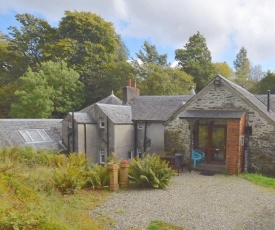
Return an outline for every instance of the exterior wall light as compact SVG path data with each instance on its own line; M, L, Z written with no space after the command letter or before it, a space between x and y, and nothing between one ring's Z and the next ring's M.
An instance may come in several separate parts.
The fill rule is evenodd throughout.
M220 80L217 76L214 80L214 85L216 86L220 86Z

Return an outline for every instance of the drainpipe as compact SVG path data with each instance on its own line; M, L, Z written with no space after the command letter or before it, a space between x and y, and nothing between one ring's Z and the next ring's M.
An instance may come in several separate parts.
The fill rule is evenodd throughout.
M144 134L144 154L146 151L146 146L147 132L147 121L145 121Z
M106 126L107 132L107 157L109 157L110 153L109 154L110 150L109 152L110 148L109 143L109 119L107 116L107 126L106 124L107 128Z
M87 149L87 145L86 138L87 140L86 128L86 124L84 124L84 152L86 157Z
M270 109L270 90L268 90L267 93L267 110L269 113Z
M72 137L73 147L72 145L73 149L72 149L74 153L75 151L75 136L74 123L75 125L74 118L74 110L72 110Z
M134 156L137 156L137 123L138 122L134 121Z

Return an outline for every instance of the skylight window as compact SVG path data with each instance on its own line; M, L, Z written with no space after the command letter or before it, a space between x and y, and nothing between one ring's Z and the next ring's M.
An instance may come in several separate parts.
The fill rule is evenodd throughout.
M45 131L44 129L30 129L26 130L19 130L19 132L25 140L27 142L44 142L51 141L51 139Z

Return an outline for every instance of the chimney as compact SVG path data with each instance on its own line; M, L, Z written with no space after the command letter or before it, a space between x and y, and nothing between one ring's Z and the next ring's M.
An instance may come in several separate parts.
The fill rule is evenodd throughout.
M132 82L130 77L129 79L128 77L128 86L131 87L131 82Z
M140 94L140 90L137 88L136 81L134 81L134 85L132 88L131 84L131 80L129 77L128 82L128 86L123 87L122 92L123 90L123 104L128 104L128 103L133 97L141 95Z
M269 113L270 109L270 90L268 90L267 93L267 110Z

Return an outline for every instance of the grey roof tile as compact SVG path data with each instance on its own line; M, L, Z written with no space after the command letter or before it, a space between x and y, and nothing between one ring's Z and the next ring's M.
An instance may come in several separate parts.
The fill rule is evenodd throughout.
M221 76L219 76L220 78L232 88L238 92L247 100L254 106L264 114L270 119L274 122L275 122L275 118L274 114L272 110L271 109L269 113L267 110L267 108L265 104L256 97L256 96L249 92L247 90L236 84Z
M217 118L221 119L226 118L241 118L245 113L245 111L234 111L212 110L186 110L179 114L179 117L182 118Z
M25 146L31 146L35 148L46 148L54 151L59 150L63 150L63 147L61 143L62 137L61 130L61 123L62 119L0 119L0 147ZM26 142L24 138L21 135L18 130L27 130L30 129L44 129L48 135L51 139L51 141L43 142Z
M273 94L271 95L270 96L270 109L273 111L275 111L275 95ZM265 105L267 109L267 94L265 95L255 95L261 102L265 104Z
M122 101L117 97L113 94L113 91L112 94L105 98L97 102L97 103L104 104L118 105L122 105ZM90 105L84 108L77 112L86 113L84 112L89 112L95 104L91 104L93 105Z
M81 123L96 123L96 120L92 117L91 117L89 113L85 112L74 112L74 118L76 122ZM69 114L72 116L72 113Z
M110 120L117 124L132 123L132 116L131 107L127 105L117 105L103 104L97 103L97 106L108 116Z
M138 96L133 98L129 103L129 104L132 108L133 118L133 120L137 120L158 121L165 121L169 119L172 114L182 107L182 105L186 103L189 99L193 97L193 95L179 95L177 96Z

